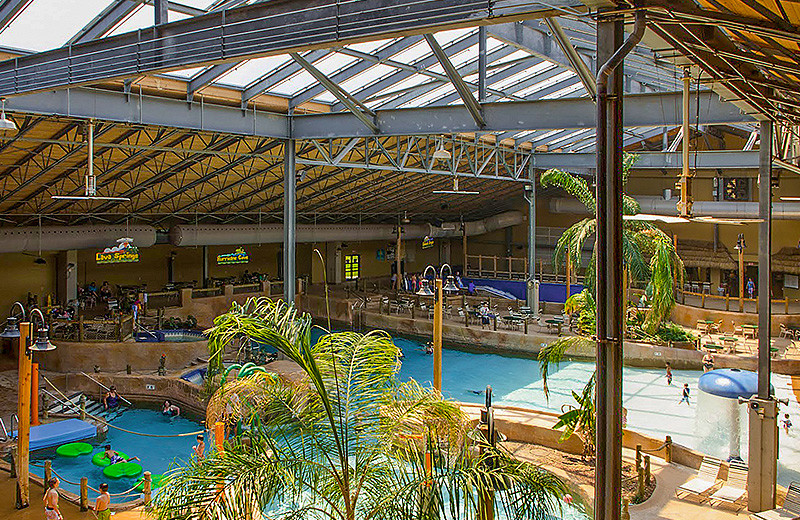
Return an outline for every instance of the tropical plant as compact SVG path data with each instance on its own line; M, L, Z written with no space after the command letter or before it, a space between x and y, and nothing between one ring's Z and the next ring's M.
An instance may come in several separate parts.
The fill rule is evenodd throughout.
M646 221L623 220L623 265L633 282L642 282L652 285L653 293L650 306L644 325L645 330L652 334L669 314L675 302L673 288L676 280L683 272L683 264L676 251L673 241L662 231ZM553 257L553 263L555 267L565 264L568 255L573 266L580 266L583 247L596 231L597 225L595 217L586 217L566 230L557 243ZM574 174L552 168L541 175L542 187L560 187L578 199L591 214L595 213L596 207L595 197L585 180ZM594 294L597 284L595 266L596 244L591 259L586 269L586 287ZM640 206L636 200L623 193L622 209L623 215L634 215L640 212ZM630 171L639 156L625 153L623 165L623 183L626 184Z
M209 401L206 423L223 422L232 432L221 451L212 451L208 456L172 470L148 511L161 520L200 518L209 520L271 518L291 519L390 520L478 519L488 498L495 498L512 519L541 519L560 513L560 497L566 490L561 480L534 465L520 461L474 432L457 403L442 399L440 394L413 381L398 382L399 350L385 332L327 334L311 344L311 318L280 302L274 303L266 299L250 299L243 305L233 304L229 313L215 319L214 327L208 331L211 362L219 369L226 346L244 337L273 346L302 369L303 380L292 382L261 371L240 379L229 378Z
M575 434L581 438L584 447L583 454L584 459L593 458L595 453L594 443L596 430L596 416L594 400L595 381L594 373L580 394L572 390L572 395L577 405L564 404L558 422L554 425L555 429L564 428L559 442L563 442Z

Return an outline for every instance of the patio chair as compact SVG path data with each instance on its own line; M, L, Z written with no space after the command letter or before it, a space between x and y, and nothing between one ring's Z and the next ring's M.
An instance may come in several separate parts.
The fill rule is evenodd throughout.
M676 496L680 499L692 497L697 498L700 503L706 499L708 494L716 487L721 464L721 460L711 457L704 457L696 477L683 484L676 489Z
M723 320L719 320L719 321L709 326L709 332L720 333L722 332Z
M731 461L729 466L727 479L723 485L709 497L710 504L715 507L723 504L731 506L738 510L744 507L744 499L747 487L748 469L744 464Z
M788 329L785 325L781 323L780 326L780 332L779 337L782 338L794 339L794 332Z
M790 520L800 516L800 483L796 482L792 482L789 487L784 501L783 506L770 510L751 514L750 518L753 520Z
M744 335L744 330L741 325L737 325L734 321L733 323L732 321L734 333L733 331L734 336L739 336L743 337Z

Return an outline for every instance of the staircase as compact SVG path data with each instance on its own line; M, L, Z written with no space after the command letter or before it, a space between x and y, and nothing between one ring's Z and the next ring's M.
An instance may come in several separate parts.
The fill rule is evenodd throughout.
M67 401L62 398L46 392L54 402L48 409L48 414L69 417L79 417L81 410L81 399L85 398L85 410L88 415L101 418L106 421L111 421L118 417L129 408L126 406L119 405L115 408L110 410L104 410L103 404L87 396L83 392L78 392L71 395Z

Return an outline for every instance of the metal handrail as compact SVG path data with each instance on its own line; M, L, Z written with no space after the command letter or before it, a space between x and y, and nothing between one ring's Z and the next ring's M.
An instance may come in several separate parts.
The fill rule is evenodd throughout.
M16 419L17 427L19 424L19 420L18 416L15 412L11 417L10 426L11 433L13 436L14 429L14 425Z
M1 417L0 420L0 426L2 429L4 437L1 442L5 442L9 440L10 436L8 431Z
M82 376L83 375L103 388L108 391L110 391L110 389L97 380L93 378L84 372L81 372ZM130 401L118 394L121 400L125 401L128 405L133 406L133 405Z

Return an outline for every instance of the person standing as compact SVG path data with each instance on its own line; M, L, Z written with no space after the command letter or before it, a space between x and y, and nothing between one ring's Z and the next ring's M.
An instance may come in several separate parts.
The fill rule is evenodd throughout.
M784 413L784 418L780 421L781 423L781 427L783 427L787 435L790 433L790 430L792 426L792 423L790 419L790 415L788 413Z
M752 299L754 298L755 289L755 285L752 279L753 278L748 278L746 288L749 298Z
M682 397L678 404L682 404L684 401L688 405L690 405L689 396L690 398L690 391L688 383L685 383L682 392Z
M714 360L713 355L709 352L707 352L702 359L702 363L704 372L710 371L714 369Z
M204 457L205 446L204 439L203 435L197 435L196 439L198 443L193 447L194 455L198 461L202 460Z
M99 487L100 495L98 496L94 505L89 505L89 507L95 511L98 520L110 520L111 518L110 504L111 498L108 492L108 483L101 483Z
M667 384L671 386L672 384L673 376L670 363L668 361L666 364L666 376Z
M45 513L45 520L62 520L62 516L58 505L59 499L58 489L59 483L59 479L54 477L47 481L48 488L43 498Z

